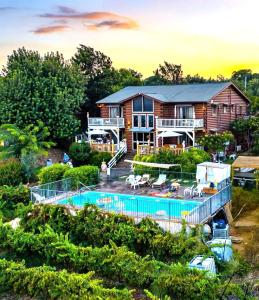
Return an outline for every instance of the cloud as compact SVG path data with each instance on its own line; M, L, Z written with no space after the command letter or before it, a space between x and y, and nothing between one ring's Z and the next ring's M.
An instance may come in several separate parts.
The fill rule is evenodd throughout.
M69 14L73 14L77 12L76 10L70 7L65 6L61 5L60 6L59 4L58 9L60 12L60 13Z
M95 30L103 28L110 29L125 29L123 30L135 29L139 27L138 23L134 20L128 17L110 12L100 11L101 12L96 11L92 12L77 12L73 9L68 7L63 6L59 6L60 13L49 13L41 14L40 17L43 18L58 20L78 20L83 22L87 22L86 27L91 30Z
M52 26L46 26L40 27L32 31L35 34L49 34L57 32L62 32L69 28L68 26L62 25L54 25Z
M8 11L10 10L14 10L17 8L9 6L4 6L6 7L0 7L0 12Z
M103 27L111 29L133 29L138 28L138 24L135 21L131 20L125 21L125 22L113 20L109 20L111 21L103 21L98 23L87 25L87 28L91 30L96 30Z

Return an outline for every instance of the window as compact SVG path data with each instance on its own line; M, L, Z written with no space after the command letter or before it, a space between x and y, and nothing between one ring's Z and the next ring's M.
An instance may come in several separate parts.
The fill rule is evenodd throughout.
M141 123L140 127L146 127L146 115L140 115Z
M194 107L190 105L180 106L176 105L176 115L178 119L193 119L194 117Z
M227 113L228 109L227 105L223 105L223 113Z
M133 100L133 112L153 112L154 108L153 100L147 98L142 96L139 96L134 99Z
M153 112L153 100L149 99L145 97L143 97L143 111L146 112Z
M243 108L244 107L240 106L240 115L242 115L243 111L242 107Z
M138 124L138 115L134 115L133 118L133 127L139 127Z
M110 118L115 118L119 116L120 116L120 107L118 106L110 106L109 109L109 114Z
M136 112L140 112L144 111L142 109L142 96L140 96L136 98L133 100L133 111Z
M213 105L211 106L212 110L212 116L217 116L217 106L215 105Z
M152 115L148 115L148 127L154 128L154 116Z
M232 103L231 108L231 113L234 113L234 109L235 107Z
M152 146L154 146L154 133L152 132L148 133L134 132L133 135L133 149L136 150L137 148L137 143L139 143L141 145L147 145L148 143Z

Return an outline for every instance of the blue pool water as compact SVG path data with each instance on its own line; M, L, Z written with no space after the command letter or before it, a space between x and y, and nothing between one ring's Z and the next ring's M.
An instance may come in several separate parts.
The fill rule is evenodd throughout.
M66 199L58 201L59 204L67 204L72 202L74 206L82 207L86 204L94 204L103 209L114 212L140 217L148 216L160 218L166 217L175 218L183 216L183 212L191 212L195 208L201 204L201 202L176 199L145 196L122 194L110 193L94 191L88 191L78 195L73 196L69 199Z

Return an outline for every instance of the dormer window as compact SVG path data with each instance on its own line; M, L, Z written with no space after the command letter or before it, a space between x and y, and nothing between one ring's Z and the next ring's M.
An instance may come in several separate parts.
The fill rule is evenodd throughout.
M133 100L133 112L153 112L154 110L154 104L153 100L148 98L144 96L139 96L134 99Z

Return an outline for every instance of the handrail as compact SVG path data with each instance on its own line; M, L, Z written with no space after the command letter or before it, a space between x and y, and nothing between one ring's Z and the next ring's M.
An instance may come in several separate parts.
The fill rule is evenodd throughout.
M162 118L158 118L157 121L157 127L161 127L178 128L198 128L202 128L204 125L204 120L202 119L180 119Z
M125 140L123 145L117 152L113 157L108 163L107 166L108 168L112 168L118 161L122 156L123 154L127 153L127 144Z

